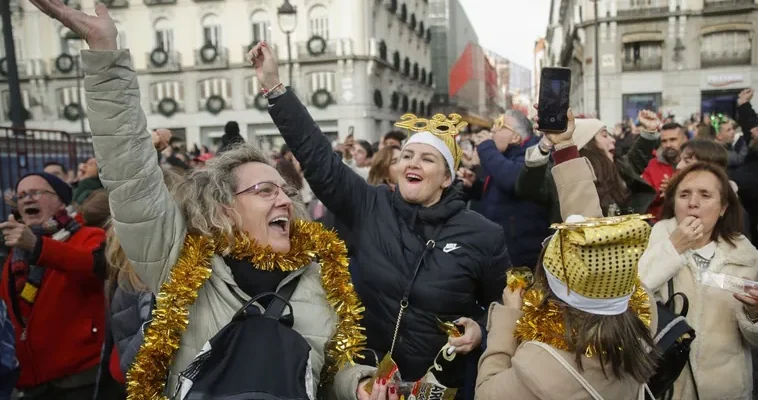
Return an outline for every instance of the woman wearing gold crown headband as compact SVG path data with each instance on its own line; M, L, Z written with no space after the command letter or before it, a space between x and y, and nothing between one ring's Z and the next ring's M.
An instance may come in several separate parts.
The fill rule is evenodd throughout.
M340 219L349 225L356 242L355 263L352 267L353 281L366 310L364 316L368 348L377 353L364 361L368 365L344 369L341 374L350 376L353 384L336 388L343 394L357 394L362 400L368 397L363 385L372 374L378 358L391 354L405 381L414 381L424 376L448 340L458 354L475 353L482 341L482 328L485 318L483 307L499 297L504 285L505 271L509 264L502 228L465 208L465 204L452 184L462 153L454 137L464 125L458 116L445 117L441 115L429 120L407 115L396 125L415 132L403 147L398 167L402 172L395 192L384 186L370 186L333 155L329 142L295 94L283 88L279 79L276 57L263 42L252 49L250 55L260 83L268 92L271 116L294 155L299 160L314 193ZM461 356L450 362L441 359L443 370L434 374L447 387L462 387L467 362L473 358ZM447 322L455 321L464 333L462 337L452 339L438 326L437 319Z
M644 220L634 217L623 217L616 219L589 218L603 216L594 186L582 185L586 174L579 179L566 175L563 180L556 177L563 216L584 212L587 218L576 215L567 218L569 222L553 227L558 229L543 251L534 286L524 291L524 279L509 279L509 287L503 291L503 304L493 304L490 308L488 347L481 360L476 392L477 400L491 400L503 398L503 393L518 399L562 399L573 398L610 399L642 399L645 394L645 383L655 372L658 355L647 350L654 347L652 337L658 324L654 300L636 278L638 260L645 247L650 228ZM626 254L613 262L598 262L619 253ZM569 128L563 136L570 138L575 126L571 116ZM575 185L562 185L573 178ZM586 166L586 160L576 160Z
M305 369L295 372L305 375L297 389L313 400L319 385L332 378L337 367L348 362L361 346L360 305L350 283L343 241L317 224L305 221L303 204L265 156L258 149L243 145L209 161L205 169L192 172L176 190L178 201L174 200L164 184L141 106L137 75L128 50L117 50L117 31L105 5L96 4L96 16L77 11L58 0L33 0L34 5L82 37L89 46L82 54L89 119L102 180L109 193L115 231L126 255L142 281L157 297L151 324L146 330L144 341L127 376L129 399L162 399L175 394L179 377L208 341L230 322L232 318L252 297L286 287L293 289L290 299L293 329L307 344ZM270 360L250 360L260 366Z

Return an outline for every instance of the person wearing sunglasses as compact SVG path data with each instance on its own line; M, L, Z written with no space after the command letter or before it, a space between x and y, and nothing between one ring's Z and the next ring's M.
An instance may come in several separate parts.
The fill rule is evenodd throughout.
M11 248L10 257L6 260L0 285L0 299L6 303L16 336L16 352L21 371L16 386L26 399L61 398L92 398L99 357L103 341L105 298L101 279L104 272L104 259L98 250L105 239L105 233L101 228L83 226L69 213L67 207L72 202L72 189L67 183L52 174L41 172L26 175L18 181L14 201L18 208L19 220L11 214L0 226L5 244ZM62 332L58 336L50 332Z

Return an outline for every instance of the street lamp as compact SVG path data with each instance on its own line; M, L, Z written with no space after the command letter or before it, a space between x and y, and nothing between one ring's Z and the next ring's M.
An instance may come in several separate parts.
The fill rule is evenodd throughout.
M292 75L293 77L293 68L291 46L291 34L295 31L297 24L297 12L296 7L292 6L288 0L284 0L284 3L278 8L277 12L279 28L287 37L288 70L289 82L289 87L293 86Z

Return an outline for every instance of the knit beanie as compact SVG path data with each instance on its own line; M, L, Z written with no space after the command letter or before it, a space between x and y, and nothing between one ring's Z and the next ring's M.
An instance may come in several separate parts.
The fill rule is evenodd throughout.
M595 136L599 132L603 129L605 129L605 124L599 120L593 118L581 119L577 118L575 121L575 129L572 139L578 150L580 150L588 144Z
M65 205L69 205L72 200L72 195L73 195L71 186L59 178L54 175L48 173L42 172L34 172L25 175L19 180L16 186L16 191L18 191L18 184L26 178L30 176L38 176L44 179L53 189L56 194Z

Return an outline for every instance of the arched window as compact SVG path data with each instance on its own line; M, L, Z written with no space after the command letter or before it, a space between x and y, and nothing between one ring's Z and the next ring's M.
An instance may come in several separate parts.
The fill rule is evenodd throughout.
M169 98L175 100L179 110L184 110L184 91L181 82L177 81L162 81L153 83L150 86L150 102L152 111L156 113L159 103L164 99Z
M231 93L232 89L230 80L223 78L210 78L198 82L199 103L200 109L205 109L205 104L209 97L214 96L219 96L224 99L226 108L230 109L232 105L232 98Z
M270 31L271 27L267 11L259 10L254 12L251 16L251 28L252 26L251 44L255 44L262 41L270 41Z
M320 36L325 39L329 39L329 17L327 8L321 5L316 5L310 9L308 18L309 22L309 30L310 36Z
M160 48L165 51L168 52L172 51L174 43L173 26L167 18L160 18L155 21L154 25L155 39L155 48Z
M220 20L218 16L214 14L206 14L202 19L202 31L203 35L202 39L202 46L209 43L218 48L222 42L221 29L221 25Z

